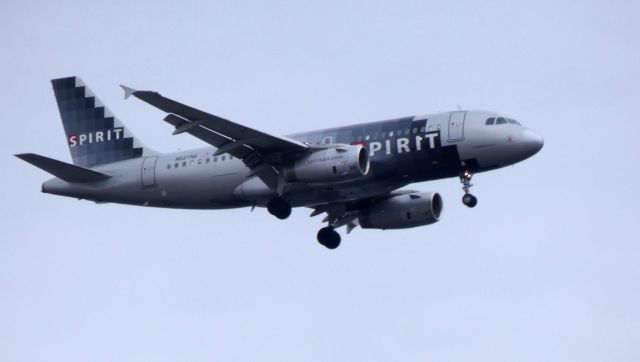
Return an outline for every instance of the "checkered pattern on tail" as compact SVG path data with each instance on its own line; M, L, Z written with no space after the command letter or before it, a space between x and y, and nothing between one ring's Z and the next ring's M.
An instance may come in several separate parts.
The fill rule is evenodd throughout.
M126 128L104 105L82 81L79 77L69 77L51 80L72 158L74 164L83 167L89 167L143 156L154 152L148 149L131 134Z

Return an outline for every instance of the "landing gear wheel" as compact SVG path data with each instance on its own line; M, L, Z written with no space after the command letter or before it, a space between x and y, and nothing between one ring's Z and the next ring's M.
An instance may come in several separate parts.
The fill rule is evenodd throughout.
M467 193L462 198L462 200L463 204L471 208L475 207L477 204L477 199L474 195Z
M460 181L463 185L462 189L465 193L462 199L463 204L471 208L475 207L477 204L477 198L473 195L469 193L470 188L473 186L470 182L473 175L470 171L464 171L460 176Z
M340 235L331 227L325 227L320 229L317 235L317 239L320 244L330 249L336 249L340 245L341 239Z
M277 197L270 200L267 205L267 208L270 213L280 219L285 219L289 217L291 213L292 208L291 208L290 204L280 197Z

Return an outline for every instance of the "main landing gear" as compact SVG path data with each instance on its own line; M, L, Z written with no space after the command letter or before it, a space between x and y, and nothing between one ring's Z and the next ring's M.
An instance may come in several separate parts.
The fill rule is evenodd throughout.
M330 225L319 230L317 237L319 243L329 249L336 249L340 245L341 239L340 234L335 231Z
M268 202L267 206L268 212L280 219L284 219L288 218L291 214L292 209L290 204L281 197L275 197Z
M460 180L463 185L462 189L463 189L465 193L462 198L463 204L471 208L475 207L477 204L477 198L473 195L469 193L469 189L473 186L470 182L473 175L470 171L464 171L460 176Z
M276 197L267 202L267 210L273 215L280 219L285 219L290 216L292 209L291 205L287 201L280 197ZM319 230L317 237L318 242L329 249L335 249L341 244L341 237L339 233L335 231L333 227L328 226Z

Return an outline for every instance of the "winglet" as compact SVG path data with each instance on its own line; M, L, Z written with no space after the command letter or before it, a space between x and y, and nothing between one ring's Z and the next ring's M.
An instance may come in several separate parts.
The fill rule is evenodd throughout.
M124 97L125 101L127 99L136 92L136 90L131 88L124 85L120 85L120 86L124 91Z

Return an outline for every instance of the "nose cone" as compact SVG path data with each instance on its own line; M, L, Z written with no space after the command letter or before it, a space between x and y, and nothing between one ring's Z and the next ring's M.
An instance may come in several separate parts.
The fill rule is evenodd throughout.
M521 140L521 144L524 149L524 151L527 155L527 157L531 157L542 149L544 142L543 137L531 130L527 129L523 132Z

